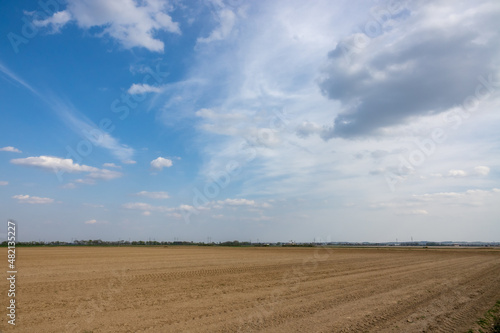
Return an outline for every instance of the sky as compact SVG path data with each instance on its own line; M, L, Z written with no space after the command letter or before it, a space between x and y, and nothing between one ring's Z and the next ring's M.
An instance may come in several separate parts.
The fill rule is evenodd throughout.
M18 241L70 241L75 239L224 241L232 240L260 242L363 241L375 242L421 240L436 241L500 241L500 2L492 0L420 1L280 1L210 0L190 1L138 0L1 1L0 7L0 221L13 220L18 222Z

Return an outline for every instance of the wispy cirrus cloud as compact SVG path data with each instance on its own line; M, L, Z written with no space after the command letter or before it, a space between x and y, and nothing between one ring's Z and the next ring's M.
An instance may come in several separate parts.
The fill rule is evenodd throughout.
M103 130L75 108L72 104L61 99L51 94L42 94L9 69L0 63L0 71L12 80L20 84L42 100L45 103L58 115L60 119L78 135L83 138L90 141L95 146L104 148L110 151L114 156L123 161L127 161L131 159L134 154L134 149L125 145L120 143L118 139L114 137L109 133Z
M124 144L120 143L118 139L112 136L110 133L103 130L81 113L70 103L55 97L49 98L49 104L57 113L62 121L76 133L85 139L91 142L95 147L101 147L110 151L114 156L122 161L127 161L131 159L135 153L134 149Z
M8 68L0 62L0 72L2 73L10 80L15 84L19 84L34 94L39 97L42 97L42 95L30 85L15 73Z
M169 194L166 192L161 191L153 192L144 191L140 191L140 192L134 194L137 196L141 196L150 198L155 199L166 199L170 198Z
M207 37L200 37L197 39L197 43L209 43L222 40L228 37L232 32L236 22L237 16L231 9L219 2L215 4L219 7L215 12L215 18L217 22L217 25L211 32Z

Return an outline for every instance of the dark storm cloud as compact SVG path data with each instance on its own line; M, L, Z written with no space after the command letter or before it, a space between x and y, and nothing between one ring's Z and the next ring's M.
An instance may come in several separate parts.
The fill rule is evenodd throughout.
M325 140L335 137L356 137L375 134L379 128L405 123L411 117L439 113L462 103L467 96L473 95L478 84L478 76L486 77L498 72L500 61L499 44L499 32L500 10L498 5L491 10L482 10L449 24L444 16L442 24L424 25L426 17L414 18L401 22L391 30L373 39L363 36L367 42L365 47L350 50L347 43L339 43L336 48L329 53L328 63L323 72L319 85L324 95L331 99L340 100L345 110L335 118L333 127L325 127L320 136Z

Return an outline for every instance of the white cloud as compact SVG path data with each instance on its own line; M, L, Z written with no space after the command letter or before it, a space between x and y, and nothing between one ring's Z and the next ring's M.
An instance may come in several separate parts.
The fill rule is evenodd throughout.
M19 203L38 204L46 204L53 203L55 199L40 197L25 195L16 195L11 198L17 199Z
M5 67L1 62L0 65L0 71L16 82L20 84L28 90L34 94L39 97L41 97L41 94L37 91L30 85L16 74L17 73L12 72L9 68Z
M95 184L95 180L93 179L86 178L84 179L77 179L76 178L75 183L90 185L91 185Z
M98 28L102 31L97 36L109 35L126 48L142 47L155 52L164 52L164 43L155 34L162 31L180 34L179 24L174 22L167 13L171 9L167 1L157 0L148 0L139 2L132 0L70 0L65 10L56 13L51 17L43 21L35 21L40 26L50 26L56 31L69 22L74 21L80 28L88 30L94 28Z
M18 149L11 146L7 146L7 147L0 148L0 151L9 152L13 152L20 153L22 152Z
M113 168L117 168L121 169L122 167L117 165L113 163L105 163L104 162L103 167Z
M97 220L96 219L92 219L87 221L83 222L86 224L93 224L97 223Z
M226 204L232 206L255 206L256 204L257 203L253 200L243 199L231 199L229 198L222 201L217 201L218 204Z
M221 209L225 207L241 207L262 208L270 208L271 206L269 203L265 202L256 202L255 200L251 200L242 198L231 199L233 198L228 198L224 200L214 201L213 201L206 204L212 208L219 209Z
M477 175L483 176L487 176L489 174L490 170L490 168L486 166L478 166L474 168L474 173Z
M109 180L121 177L123 174L117 171L115 171L104 169L99 169L93 172L92 172L88 175L89 177L94 179Z
M113 128L113 123L110 123L102 128L95 124L71 104L55 98L47 102L59 115L64 122L77 133L96 147L101 147L110 151L114 156L122 161L131 159L134 154L134 149L122 143L116 138L110 135L106 130L106 128Z
M160 206L153 206L149 204L145 203L135 202L133 203L127 203L122 205L123 207L127 209L138 210L146 210L144 211L158 210Z
M452 169L454 170L449 170L448 175L448 176L453 177L463 177L467 176L467 173L463 170L456 170Z
M431 202L440 200L443 201L451 201L455 203L465 202L492 196L493 195L497 195L500 191L499 189L495 188L490 190L474 189L470 189L463 192L447 192L429 193L418 195L413 195L414 198L423 201L429 201Z
M417 209L415 210L411 210L408 212L406 213L409 215L428 215L428 212L426 210L422 209Z
M62 27L71 20L71 14L67 11L60 11L55 13L50 17L44 20L35 20L34 19L33 24L38 27L42 27L51 26L52 30L52 32L59 32Z
M77 164L71 159L66 159L50 156L39 156L37 157L33 157L14 159L10 161L12 164L21 165L39 168L52 171L57 173L58 172L79 173L86 172L90 178L108 180L121 177L122 173L115 171ZM77 181L82 183L85 181Z
M121 162L124 164L136 164L137 162L133 160L125 160Z
M206 119L215 120L236 120L241 121L246 119L247 118L244 114L238 113L217 113L215 112L211 109L204 108L199 110L194 114L198 117Z
M161 88L153 86L146 84L132 84L132 86L128 89L128 93L133 95L135 94L154 93L159 93L163 90Z
M147 203L137 202L133 202L129 203L126 203L121 206L125 208L132 210L137 210L147 212L146 214L148 215L152 212L157 212L164 213L173 212L179 210L180 208L171 207L163 206L155 206Z
M72 159L66 159L50 156L45 156L41 155L43 156L14 159L10 161L12 164L28 166L36 167L49 170L62 171L70 173L85 172L91 172L99 170L98 168L78 164L74 163Z
M7 181L0 181L0 186L5 186L9 184L9 182Z
M155 192L141 191L139 192L134 195L141 196L142 196L154 199L166 199L170 198L170 197L167 192L163 192L161 191Z
M153 169L161 170L159 171L163 170L164 167L170 167L173 165L172 160L161 157L159 157L149 163Z
M236 16L234 12L226 8L224 8L217 11L216 15L217 15L218 26L212 31L208 37L204 38L198 38L197 43L208 43L225 39L229 36L232 31L236 21Z
M149 216L153 212L165 213L169 216L180 217L182 213L190 212L193 213L198 214L199 211L207 211L210 209L206 207L195 207L190 205L182 204L176 207L159 206L155 206L147 203L137 202L133 202L129 203L126 203L121 206L126 209L143 211L143 215Z
M493 29L498 19L499 6L488 1L460 1L451 7L445 1L430 5L424 2L400 1L395 11L384 7L385 19L372 20L377 31L370 31L367 24L364 29L338 41L336 46L328 55L329 61L322 70L320 88L326 96L341 103L344 110L336 116L331 129L324 135L324 139L339 137L348 138L382 134L384 128L413 121L419 116L441 113L462 104L467 96L478 95L476 78L482 73L496 73L500 49L493 41L499 39L498 30ZM474 54L474 61L464 58L460 54ZM389 93L392 98L385 98Z
M311 135L316 133L320 133L322 131L322 127L316 124L306 121L304 121L296 127L296 135L302 138L306 138Z

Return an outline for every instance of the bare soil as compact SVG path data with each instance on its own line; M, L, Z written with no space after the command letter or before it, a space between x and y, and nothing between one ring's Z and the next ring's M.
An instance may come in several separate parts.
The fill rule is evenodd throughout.
M328 248L237 248L172 246L168 247L80 247L17 248L17 318L15 328L7 324L7 279L0 284L5 313L1 316L0 331L7 332L235 332L464 332L476 326L475 322L500 299L500 250L489 249Z

